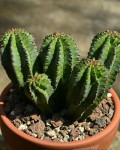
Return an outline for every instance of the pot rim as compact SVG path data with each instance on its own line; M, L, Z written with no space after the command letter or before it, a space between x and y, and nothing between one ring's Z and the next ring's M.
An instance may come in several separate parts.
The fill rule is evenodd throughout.
M109 92L113 95L112 96L114 104L114 115L112 120L110 124L102 131L96 134L91 137L89 137L85 139L76 141L64 142L49 141L38 139L27 134L17 129L10 121L6 116L4 109L4 100L5 98L8 94L10 89L13 88L13 84L11 83L6 86L6 87L3 91L0 98L0 118L5 124L8 128L18 136L19 136L24 139L28 141L44 147L44 145L47 149L48 147L52 149L53 148L58 147L62 149L69 148L67 147L76 148L79 146L84 147L86 145L91 145L91 144L100 140L106 135L109 135L109 132L113 130L118 121L119 118L120 120L120 102L118 97L114 90L111 88Z

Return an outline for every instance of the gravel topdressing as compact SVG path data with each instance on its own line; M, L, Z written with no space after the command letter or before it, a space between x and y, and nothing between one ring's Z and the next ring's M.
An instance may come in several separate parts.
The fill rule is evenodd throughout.
M10 94L6 97L5 104L5 111L7 116L14 125L15 126L20 130L24 132L33 137L46 140L57 141L64 142L81 140L86 138L92 136L101 131L109 125L111 121L114 114L114 107L111 96L112 97L111 93L107 93L107 98L102 100L100 104L98 106L88 118L82 122L74 121L76 122L71 122L65 118L64 117L65 110L64 110L60 113L55 113L51 118L47 118L37 110L37 109L32 103L28 101L23 99L16 91L15 89L10 89Z

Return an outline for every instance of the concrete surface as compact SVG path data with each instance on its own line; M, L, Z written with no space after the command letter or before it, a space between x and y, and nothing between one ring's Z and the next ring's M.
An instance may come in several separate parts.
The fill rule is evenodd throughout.
M80 55L82 58L86 56L92 39L95 34L102 31L109 29L110 30L116 30L120 33L120 0L0 0L0 36L7 30L10 28L17 27L25 28L28 31L34 35L36 43L39 49L45 35L50 34L54 32L59 32L59 31L71 34L74 38L80 51ZM1 65L0 66L0 94L4 88L10 81L7 76ZM120 133L118 132L115 140L109 150L120 150ZM120 97L120 90L119 92L120 84L120 75L119 75L115 84L114 83L114 88ZM3 138L0 133L0 150L8 150Z

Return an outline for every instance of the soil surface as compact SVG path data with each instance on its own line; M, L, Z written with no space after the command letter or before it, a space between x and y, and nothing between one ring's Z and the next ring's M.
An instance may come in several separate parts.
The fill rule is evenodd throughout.
M81 140L94 135L101 131L109 125L114 114L114 108L113 103L111 98L112 94L108 92L106 99L103 99L90 116L82 122L77 121L73 122L72 122L66 118L65 117L66 110L63 110L59 113L54 113L51 118L48 118L41 113L40 112L30 101L22 97L15 89L11 89L9 94L5 101L5 111L8 117L15 126L20 130L33 137L45 140L57 141L64 142Z

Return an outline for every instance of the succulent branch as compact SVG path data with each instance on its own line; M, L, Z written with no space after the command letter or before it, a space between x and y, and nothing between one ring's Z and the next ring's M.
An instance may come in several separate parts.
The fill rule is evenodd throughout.
M48 75L52 82L53 87L56 88L58 84L60 81L61 80L63 84L67 83L67 82L69 78L70 74L75 66L79 61L79 53L75 43L72 37L68 35L61 33L55 33L53 34L48 36L47 35L43 41L42 45L40 49L40 58L42 69L44 73L48 74Z
M24 87L25 93L26 96L36 105L39 110L41 110L41 112L47 115L50 115L51 111L49 104L49 99L53 92L53 89L51 85L51 81L49 79L47 75L43 74L34 73L36 74L31 78L29 78L26 82Z
M104 64L106 67L107 68L109 69L113 61L114 54L115 56L116 54L116 50L118 46L119 48L120 44L120 33L119 33L115 31L110 31L108 30L97 34L93 39L91 45L90 50L88 54L88 58L95 58L96 60L100 59Z
M35 44L34 39L30 34L23 29L12 29L5 33L1 40L1 58L2 64L7 73L9 77L12 81L15 86L15 87L20 88L24 86L24 83L29 75L32 76L34 72L34 69L38 66L36 65L35 67L36 60L38 55L37 48Z
M104 66L99 60L91 59L84 59L86 60L82 60L79 65L76 66L73 71L70 79L70 83L68 92L67 101L68 112L68 116L75 119L79 119L83 120L84 119L89 115L91 114L91 108L92 106L92 110L97 106L102 99L101 99L105 90L106 81L108 73L107 69Z
M109 70L108 80L106 86L107 89L111 89L110 88L114 82L115 80L120 67L120 34L118 32L114 31L108 31L107 29L107 31L99 33L94 37L91 45L90 50L88 54L88 58L95 58L97 61L98 59L100 60L104 63L105 67Z

